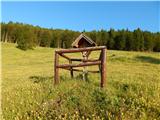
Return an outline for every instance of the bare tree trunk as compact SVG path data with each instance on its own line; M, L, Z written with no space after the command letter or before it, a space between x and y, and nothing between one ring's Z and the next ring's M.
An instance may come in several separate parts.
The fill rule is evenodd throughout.
M61 40L57 39L57 47L60 48L60 41Z
M2 33L1 36L1 42L3 42L4 38L4 33Z
M7 42L8 38L8 32L5 33L4 42Z
M1 35L1 41L4 42L5 42L5 33L4 31Z

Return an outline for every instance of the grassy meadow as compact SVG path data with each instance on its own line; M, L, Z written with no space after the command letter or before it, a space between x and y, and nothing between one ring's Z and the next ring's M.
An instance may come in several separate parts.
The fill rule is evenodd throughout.
M79 119L90 119L96 120L100 119L111 120L119 119L128 120L136 120L134 119L143 120L160 120L160 53L148 52L135 52L121 51L107 50L107 77L106 86L103 90L99 86L100 82L100 78L99 74L89 74L89 81L81 81L81 73L76 73L73 80L70 76L69 72L61 69L60 74L61 83L57 86L53 86L53 64L54 50L56 49L38 47L33 50L24 51L17 49L15 44L1 43L2 47L2 107L3 119L8 120L26 120L24 119L33 120L68 119L72 120ZM91 56L94 57L98 57L98 54L94 52ZM73 54L72 57L77 57L81 54ZM96 67L88 67L88 69L99 69ZM65 63L66 61L60 58L61 63Z

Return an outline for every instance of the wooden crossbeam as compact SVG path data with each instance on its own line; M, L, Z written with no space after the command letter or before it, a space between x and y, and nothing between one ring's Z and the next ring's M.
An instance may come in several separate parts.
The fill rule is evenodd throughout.
M83 59L73 58L69 59L72 61L76 61L89 62L95 62L100 60L98 59L85 59L87 60Z
M71 69L74 71L79 72L83 72L83 70L77 69ZM100 73L100 71L94 71L88 70L88 72L95 73ZM70 72L70 69L68 68L63 68L61 69L69 70Z
M84 59L72 58L71 57L71 61L82 61Z
M56 50L55 52L60 53L73 53L87 51L91 51L95 50L93 51L100 50L107 48L104 46L100 46L98 47L93 47L79 48L65 49L60 50Z
M58 68L63 68L76 67L80 67L87 66L100 65L101 63L101 61L98 61L94 62L89 62L77 64L65 64L55 66Z
M68 60L70 60L70 58L62 53L58 53L59 55L67 59Z

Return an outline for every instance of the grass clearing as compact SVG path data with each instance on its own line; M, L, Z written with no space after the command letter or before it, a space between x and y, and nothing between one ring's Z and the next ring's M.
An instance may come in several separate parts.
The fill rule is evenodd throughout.
M20 119L65 119L78 119L76 118L85 119L97 119L129 119L160 119L160 53L149 52L139 52L117 51L107 50L107 79L106 86L103 90L99 88L100 77L99 74L89 74L89 82L80 81L79 74L76 74L75 78L71 80L69 72L61 69L60 72L61 83L55 87L53 85L53 65L54 49L50 48L45 48L39 47L34 50L22 51L16 48L14 44L4 43L2 43L2 106L3 118L7 120ZM93 53L91 56L96 57L98 53ZM87 67L90 69L96 69L96 67ZM73 54L74 58L78 56L77 54ZM60 62L65 62L62 58Z

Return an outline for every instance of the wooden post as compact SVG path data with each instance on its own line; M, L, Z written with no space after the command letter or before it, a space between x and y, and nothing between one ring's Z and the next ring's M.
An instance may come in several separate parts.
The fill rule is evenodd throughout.
M73 77L73 67L70 67L70 73L72 79ZM69 64L72 64L72 62L73 61L69 60Z
M55 51L54 64L54 85L58 84L59 82L58 73L59 75L59 68L57 67L58 65L58 60L59 56L57 52Z
M100 61L102 61L102 50L101 50L99 58ZM101 72L101 66L103 64L101 64L99 65L98 66L100 74Z
M87 81L88 80L88 76L87 67L85 66L84 65L83 70L82 77L84 81ZM88 55L89 57L88 51L83 51L85 52L82 52L83 59L83 63L85 63L85 60L88 60Z
M100 86L103 88L105 84L106 80L106 50L104 47L101 52L102 52L101 59L101 82Z

